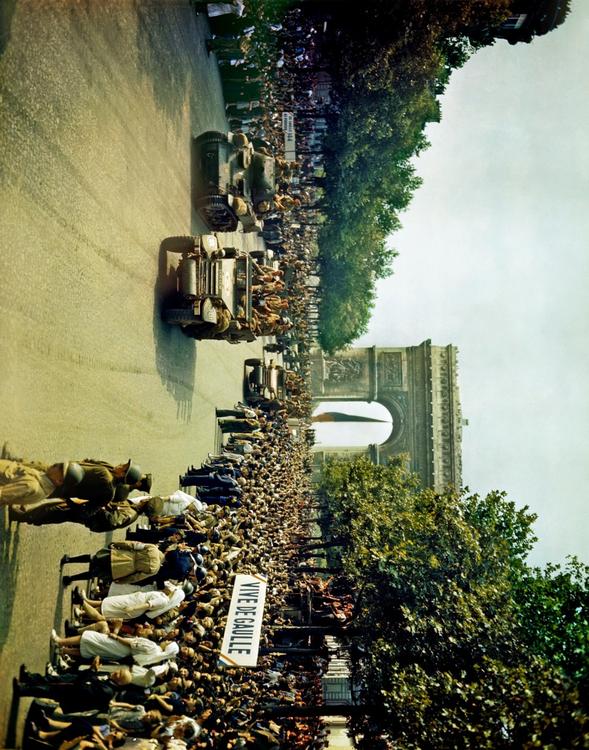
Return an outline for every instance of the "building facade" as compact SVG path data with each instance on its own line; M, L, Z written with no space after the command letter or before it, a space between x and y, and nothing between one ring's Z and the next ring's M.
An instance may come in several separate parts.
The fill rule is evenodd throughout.
M461 443L463 423L460 404L457 376L457 349L453 346L435 346L428 340L414 347L374 347L349 349L330 356L317 349L312 353L311 368L313 397L316 402L343 401L357 401L378 402L387 408L392 416L393 428L390 436L382 445L370 445L363 448L335 448L316 451L316 462L321 463L330 456L351 458L366 454L375 463L386 463L389 457L407 453L410 469L420 475L424 485L440 490L449 485L461 486L462 476Z

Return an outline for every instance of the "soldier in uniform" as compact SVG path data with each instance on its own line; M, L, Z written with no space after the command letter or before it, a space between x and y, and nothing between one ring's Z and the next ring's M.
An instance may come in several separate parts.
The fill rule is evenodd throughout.
M67 481L48 494L50 499L29 509L12 507L9 513L10 520L40 525L68 522L80 523L92 528L93 524L93 517L109 505L111 512L122 511L129 524L140 514L125 506L116 508L125 501L132 490L148 490L151 486L151 475L142 475L141 468L130 459L127 463L114 466L106 462L89 459L78 462L84 473L82 479L75 484ZM96 520L99 526L92 530L104 530L100 525L100 519L107 524L112 520L116 525L112 528L119 528L121 519L127 525L118 513L119 518L102 518L102 513ZM44 465L36 463L31 465L42 469Z
M0 506L5 505L12 506L16 504L25 505L38 502L68 489L75 490L85 478L85 471L78 463L70 462L35 466L22 461L0 459Z

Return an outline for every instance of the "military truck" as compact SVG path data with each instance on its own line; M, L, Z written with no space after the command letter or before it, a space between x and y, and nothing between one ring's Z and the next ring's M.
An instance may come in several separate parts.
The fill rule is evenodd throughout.
M253 341L256 337L251 329L252 319L252 258L247 252L223 246L223 237L211 234L196 236L167 238L164 242L165 250L182 254L176 272L176 289L164 303L162 317L165 322L180 326L187 336L197 339L220 339L235 344L241 341Z
M234 232L240 222L244 231L260 231L263 227L256 215L255 208L264 202L271 202L276 192L275 158L255 150L254 146L241 134L207 131L196 138L194 144L196 184L194 199L195 208L210 229L221 232Z

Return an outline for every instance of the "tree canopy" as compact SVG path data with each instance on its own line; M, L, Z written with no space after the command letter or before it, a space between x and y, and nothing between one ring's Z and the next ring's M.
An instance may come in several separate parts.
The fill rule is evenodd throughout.
M330 118L330 135L326 142L326 194L323 202L328 218L319 239L324 295L320 313L320 344L328 352L342 348L366 331L374 301L375 281L390 274L395 251L387 243L388 236L400 227L399 214L407 207L420 180L416 177L411 159L429 145L423 134L426 124L440 120L438 97L443 91L453 69L461 66L476 48L493 40L489 35L483 40L482 30L498 24L508 12L509 0L441 0L435 4L424 0L373 0L352 7L336 3L320 3L318 12L329 16L329 34L322 50L322 63L332 73L338 107Z
M361 703L368 708L351 722L360 747L370 747L378 740L394 748L481 748L584 747L589 731L587 708L587 658L589 610L589 569L574 559L563 569L552 565L541 571L529 568L526 558L535 541L532 528L535 517L527 508L519 508L500 491L484 497L450 488L441 493L421 486L400 460L391 466L375 466L364 458L351 462L332 462L325 466L321 489L328 505L330 531L342 541L339 562L357 597L349 644L353 660L353 672Z

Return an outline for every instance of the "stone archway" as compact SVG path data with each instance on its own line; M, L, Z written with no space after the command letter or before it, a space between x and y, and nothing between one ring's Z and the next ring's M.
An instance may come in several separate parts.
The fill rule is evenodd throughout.
M364 447L368 444L375 443L382 444L388 441L394 428L393 416L389 409L377 401L368 402L360 400L348 401L341 402L334 401L322 402L315 402L312 414L312 420L315 431L315 444L317 448L331 449L341 446L351 447L356 446Z
M389 438L380 445L317 451L317 460L321 461L331 455L347 457L367 455L377 463L386 463L389 457L405 453L409 454L410 468L420 474L423 484L440 489L449 484L461 485L461 445L462 423L456 367L456 348L452 346L433 346L429 340L415 347L380 348L376 347L349 349L330 357L319 350L312 352L312 390L315 401L377 401L387 408L393 417L393 430Z

